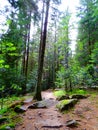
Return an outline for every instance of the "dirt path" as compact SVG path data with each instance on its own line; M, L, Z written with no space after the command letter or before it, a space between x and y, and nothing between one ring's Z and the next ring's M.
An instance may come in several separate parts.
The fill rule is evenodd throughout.
M74 109L69 111L64 114L62 114L57 110L55 106L56 106L57 102L52 92L50 91L45 91L47 92L42 92L43 98L44 99L46 100L48 104L48 108L42 109L29 109L22 115L23 121L23 123L16 126L15 130L98 130L98 101L94 99L96 99L97 98L92 98L90 97L86 99L80 100L76 105ZM73 120L71 119L77 120L79 124L78 127L72 128L70 128L66 127L66 121L71 120Z

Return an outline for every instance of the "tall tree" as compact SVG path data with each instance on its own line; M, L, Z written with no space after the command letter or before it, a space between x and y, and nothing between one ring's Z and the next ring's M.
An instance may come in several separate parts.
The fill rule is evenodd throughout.
M83 0L79 1L81 2L81 7L79 8L80 12L79 15L80 19L79 24L78 38L77 51L76 49L78 55L77 56L77 57L80 62L81 66L85 66L90 63L91 55L92 51L94 47L94 44L97 39L97 30L96 26L97 28L96 24L97 24L95 19L97 18L95 17L94 16L94 11L96 7L95 1L93 0ZM79 49L79 54L78 52ZM87 55L86 57L84 56ZM79 60L80 59L82 60Z
M42 75L43 69L44 59L45 49L46 43L47 29L48 20L49 12L50 0L47 0L46 3L46 9L45 18L43 30L43 33L41 35L40 46L39 50L40 48L39 55L38 70L38 77L36 90L35 97L34 98L38 100L42 100L41 93L41 85Z

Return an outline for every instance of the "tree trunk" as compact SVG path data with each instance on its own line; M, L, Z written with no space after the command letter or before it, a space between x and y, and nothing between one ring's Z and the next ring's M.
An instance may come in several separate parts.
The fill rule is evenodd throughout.
M47 28L48 20L49 10L50 0L48 0L46 3L46 11L45 20L43 34L41 34L42 36L41 37L40 46L39 50L40 48L39 55L39 59L40 57L38 64L38 76L37 83L36 92L34 98L34 99L41 100L42 100L41 92L41 88L42 76L43 70L44 58L45 50L46 42Z
M23 58L23 64L22 62L23 66L23 75L25 79L24 84L22 88L23 89L22 92L24 95L26 92L26 87L27 79L28 67L29 53L29 46L30 38L30 34L31 20L31 10L29 13L28 19L30 19L28 24L25 25L26 32L24 40L25 45L24 49Z
M28 66L29 56L29 50L30 38L30 34L31 22L31 12L30 10L29 15L30 22L27 26L27 31L28 29L27 38L27 46L26 59L26 64L25 71L26 83L27 81L28 70Z

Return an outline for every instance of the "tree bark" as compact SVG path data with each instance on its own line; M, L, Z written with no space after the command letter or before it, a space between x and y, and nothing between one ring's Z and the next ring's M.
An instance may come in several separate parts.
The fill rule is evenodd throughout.
M46 3L46 14L45 12L46 16L45 14L45 20L43 30L43 34L40 35L42 35L41 38L40 42L40 46L39 50L40 48L39 55L38 70L38 77L37 81L36 92L34 98L35 99L40 100L38 101L42 100L41 91L41 87L42 77L43 69L44 59L45 49L46 43L47 29L48 20L49 10L50 0L48 0Z
M30 34L31 22L31 10L29 13L29 17L30 21L28 25L27 26L28 33L27 34L27 50L26 54L27 52L26 57L26 64L25 71L26 83L27 81L28 69L29 56L29 51L30 39Z

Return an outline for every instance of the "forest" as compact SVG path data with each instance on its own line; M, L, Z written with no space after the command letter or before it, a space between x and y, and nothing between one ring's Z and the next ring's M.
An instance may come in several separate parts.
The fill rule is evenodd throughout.
M0 126L1 124L0 130L5 130L9 129L12 130L14 125L15 130L24 130L23 126L18 128L16 125L18 121L22 117L17 116L17 111L25 111L23 107L22 110L18 110L24 101L23 97L29 100L29 99L33 98L33 102L36 101L38 103L43 101L43 95L49 99L49 107L54 103L55 105L56 103L54 96L56 96L60 101L62 97L66 99L64 96L68 96L68 100L76 101L76 98L83 99L86 97L84 104L89 102L88 100L94 101L97 97L98 91L98 30L98 0L79 0L79 5L76 9L76 23L72 22L72 13L69 8L62 11L58 8L62 4L62 0L7 0L8 4L2 9L0 9L0 15L5 17L5 22L1 23L0 21L0 28L2 25L2 29L0 29ZM82 127L77 128L78 126L77 120L68 120L67 124L71 124L73 128L69 130L83 130ZM73 43L71 37L76 34L69 33L77 28L76 44L74 53L71 48ZM60 125L54 125L53 127L44 125L42 130L49 129L66 130ZM98 130L98 125L94 124L90 126L92 127L87 126L86 130ZM32 126L32 128L26 128L26 130L41 130L40 126ZM41 113L34 109L34 112L39 114L40 117L42 113ZM54 113L55 115L55 123L57 119L56 117L58 113ZM95 114L98 109L98 101L97 104ZM11 113L12 109L14 109L16 113ZM48 95L52 93L55 95L50 96ZM33 108L34 104L28 107ZM17 121L13 121L16 116ZM81 100L81 106L84 106ZM42 108L44 107L42 102L41 104ZM58 108L62 111L64 108ZM50 101L53 97L53 101L54 102ZM73 106L74 102L73 104L69 107ZM84 108L87 109L89 112L88 108ZM71 98L74 97L75 99ZM63 104L64 102L60 103Z

